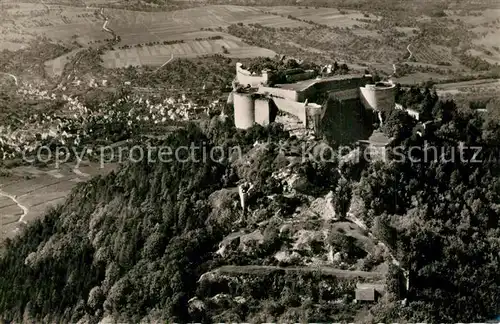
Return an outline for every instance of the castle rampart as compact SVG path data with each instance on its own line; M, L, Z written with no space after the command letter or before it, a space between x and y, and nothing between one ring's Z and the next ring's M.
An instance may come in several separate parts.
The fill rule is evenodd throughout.
M259 98L255 100L255 113L254 115L255 123L265 126L269 124L272 120L273 118L272 99L264 97L265 98Z
M304 127L306 127L307 123L306 107L305 103L298 102L284 99L280 98L272 98L278 109L282 111L286 112L295 116L303 123Z
M234 92L233 97L235 110L234 108L235 127L242 129L246 129L252 127L255 121L255 102L253 96L255 95L251 93L246 93Z
M237 128L249 128L255 123L266 125L273 121L274 117L271 113L271 105L279 110L284 111L297 117L302 123L305 128L317 127L325 114L326 107L313 103L320 98L332 97L337 100L359 100L365 109L378 111L395 108L395 85L391 83L385 83L369 84L372 79L370 75L340 75L318 78L311 78L304 80L272 86L268 86L269 73L264 70L260 76L242 68L241 63L237 63L235 81L253 93L243 93L234 91L232 96L235 110L235 124ZM316 71L305 71L298 69L292 71L288 76L300 79L304 77L317 76Z
M260 85L267 84L269 76L267 71L262 71L261 75L254 74L247 70L243 68L241 63L237 63L236 66L236 81L243 86L245 86L249 85L253 88L256 88L260 86Z
M371 77L363 75L343 75L341 76L335 76L318 79L311 79L288 84L280 84L276 86L277 88L296 92L296 101L305 101L306 99L310 100L316 97L320 94L341 91L351 89L358 89L371 81Z
M395 84L388 82L380 82L375 84L369 84L365 86L360 88L360 97L363 104L367 109L372 109L378 111L388 111L395 107Z
M304 100L299 100L300 98L300 94L296 91L292 89L288 89L280 88L265 86L260 86L258 89L258 93L259 93L276 97L293 101L298 102Z

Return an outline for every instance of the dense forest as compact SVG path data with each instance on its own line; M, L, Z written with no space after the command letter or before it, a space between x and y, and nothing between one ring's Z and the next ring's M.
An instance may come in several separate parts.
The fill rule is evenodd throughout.
M205 321L340 321L353 321L356 305L344 303L331 304L312 286L321 279L314 276L283 277L271 276L269 280L255 282L244 291L246 303L229 303L221 309L193 310L189 301L209 292L197 282L201 275L223 262L213 256L219 242L230 233L245 227L234 193L230 191L242 180L255 182L257 192L249 203L254 214L264 218L270 212L286 216L299 202L281 197L266 205L267 195L280 195L281 188L270 176L280 163L274 148L257 160L252 160L250 170L234 163L230 156L216 162L198 157L189 162L153 163L131 163L104 177L98 177L78 186L64 204L50 211L43 218L33 222L15 239L4 242L0 262L0 313L4 320L31 322L74 322L83 318L95 323L107 314L122 322L137 322L143 319L159 319L174 322ZM415 124L399 111L387 112L388 124L383 129L395 137L395 144L407 158L387 162L340 164L336 161L307 163L299 167L312 185L308 190L311 195L324 194L324 190L333 190L336 209L342 215L348 209L366 222L389 246L411 275L406 305L391 300L378 303L370 310L378 322L400 321L422 322L483 321L496 315L500 301L498 269L500 245L499 238L500 185L497 147L500 136L499 107L490 105L491 113L484 116L472 110L458 110L452 101L443 102L425 89L421 105L439 124L434 131L418 137L412 130ZM199 126L190 125L155 144L173 147L195 144L211 147L221 145L228 148L238 144L247 153L256 141L275 143L282 141L295 145L300 144L277 124L265 128L257 126L247 131L236 131L229 118L223 122L217 116ZM258 253L241 262L249 264L274 250L281 235L270 229ZM464 150L463 159L458 159L457 147L482 147L477 157L474 150ZM438 147L437 153L423 154L424 145ZM412 94L400 93L399 100L413 101ZM309 299L293 298L295 294L310 295ZM344 179L339 181L336 168L341 169Z
M500 298L498 287L500 282L496 273L500 262L498 237L499 233L500 192L498 136L499 119L495 116L500 108L491 106L487 116L472 110L458 110L453 101L438 101L431 92L424 91L420 108L430 110L433 119L440 120L440 127L430 134L420 137L403 130L413 126L403 118L398 121L397 144L402 146L406 158L386 164L371 164L364 172L360 182L355 184L353 203L368 224L382 220L392 225L381 234L410 272L409 307L396 306L379 319L384 322L396 317L407 318L420 322L483 321L497 315ZM401 116L400 112L394 111L395 115Z

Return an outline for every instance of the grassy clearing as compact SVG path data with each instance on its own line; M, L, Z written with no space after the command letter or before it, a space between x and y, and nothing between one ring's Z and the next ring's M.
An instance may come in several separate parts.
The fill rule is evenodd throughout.
M9 175L2 178L2 191L16 197L17 201L24 206L28 208L28 213L24 219L25 221L29 222L45 213L47 209L62 203L70 192L78 183L86 181L92 176L109 173L108 172L115 167L111 164L101 169L98 163L88 163L78 169L83 173L79 174L72 171L73 166L68 164L62 165L59 169L51 168L41 169L29 166L20 167L14 168L9 170ZM0 197L0 241L8 237L13 237L22 224L16 222L22 214L22 211L12 200L5 197Z

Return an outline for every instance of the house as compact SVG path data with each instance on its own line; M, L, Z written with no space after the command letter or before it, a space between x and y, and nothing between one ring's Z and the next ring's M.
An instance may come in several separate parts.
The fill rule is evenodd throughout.
M380 296L384 293L385 289L385 285L381 284L371 283L357 283L355 293L355 300L358 302L376 302Z
M388 149L395 138L390 138L380 131L375 130L370 137L366 140L359 140L358 145L361 155L365 160L373 162L374 161L388 162Z
M357 302L376 302L377 300L377 294L374 288L357 288L355 292L355 298Z

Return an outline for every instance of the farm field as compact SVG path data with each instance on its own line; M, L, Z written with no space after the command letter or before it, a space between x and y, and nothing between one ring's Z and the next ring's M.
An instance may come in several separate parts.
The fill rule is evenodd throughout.
M117 166L110 164L101 169L97 163L91 164L81 165L77 171L72 170L72 166L68 164L63 165L58 169L40 169L33 167L19 167L8 170L11 174L2 176L0 187L0 240L13 236L24 226L25 222L29 222L43 214L46 210L63 202L74 186L89 179L93 176L100 174L107 174Z
M0 8L0 13L4 19L0 23L0 27L3 31L0 35L0 48L4 48L4 44L8 44L11 40L15 39L21 44L27 44L32 40L38 37L47 37L53 40L73 41L78 39L74 36L90 34L91 36L106 38L106 36L101 30L100 22L98 18L94 16L93 10L77 7L50 6L46 7L41 3L15 3L17 4L7 5ZM53 31L51 35L47 35L46 31Z
M248 58L252 57L265 56L272 57L277 54L273 51L248 45L236 39L221 39L217 40L187 41L183 43L167 45L159 45L139 47L109 51L102 55L103 62L103 66L107 68L121 68L129 66L156 65L161 65L169 60L172 56L175 58L186 58L219 53L223 54L223 47L227 48L229 52L226 56L231 57L244 57Z
M192 57L223 52L222 45L229 50L228 57L273 56L275 52L246 44L237 38L222 32L221 28L240 22L244 24L255 23L275 28L311 26L307 23L270 14L263 14L262 9L225 5L217 5L166 12L146 12L104 8L101 15L99 7L72 6L35 3L18 3L3 8L1 14L6 17L0 24L4 31L0 37L1 48L13 47L11 39L26 39L26 43L17 43L15 49L25 46L33 39L42 37L56 43L65 44L71 43L83 47L104 45L113 37L103 29L105 16L108 20L107 27L119 37L119 41L113 45L113 49L103 55L104 67L122 67L130 65L161 65L171 57ZM48 75L57 76L61 75L65 65L74 52L72 52L45 62L45 71ZM183 39L183 44L163 45L164 43ZM155 43L155 46L134 47L137 43L141 45ZM223 39L208 39L215 36L222 37Z
M258 23L264 26L275 27L293 27L308 26L306 23L274 15L264 15L261 10L249 7L227 6L209 6L168 12L144 12L119 9L104 9L104 14L109 20L108 27L121 37L121 45L142 43L161 40L183 39L184 34L198 31L202 28L213 28L224 27L234 23ZM90 42L106 40L110 35L102 30L103 20L97 13L100 8L92 7L50 6L49 10L40 4L20 4L18 8L5 9L2 14L16 21L17 30L11 30L12 33L44 36L57 41L76 41L82 45L86 45Z
M439 95L449 94L470 93L486 93L493 94L500 90L500 79L484 79L482 80L476 80L460 82L439 84L435 86Z
M467 54L479 57L491 64L500 64L500 50L493 49L489 50L488 51L488 46L481 45L481 46L477 47L480 49L471 49L467 51ZM497 35L493 35L495 36L491 38L495 38L497 41L500 37L500 33Z
M339 27L343 28L348 27L352 27L355 25L361 25L365 24L355 19L359 19L378 20L379 18L372 15L365 17L361 12L350 10L341 11L334 8L295 7L289 6L282 6L278 7L257 7L264 11L286 16L290 15L296 18L303 20L314 21L315 23L322 24L332 27Z
M37 3L25 3L19 2L3 6L0 13L6 18L1 21L0 47L18 49L28 45L31 40L38 38L46 38L54 43L67 45L68 51L80 47L102 47L104 52L102 56L104 68L150 65L158 66L172 58L187 58L225 52L223 46L229 50L228 57L238 57L273 56L276 51L323 60L332 56L338 61L361 64L365 66L383 65L383 70L392 71L392 64L408 57L406 46L411 43L415 64L434 70L444 69L454 72L467 71L449 47L438 43L427 45L425 37L415 41L411 38L420 32L418 27L399 27L384 32L384 18L360 11L324 8L289 6L261 6L211 5L173 11L151 12L109 8L100 8L97 4L83 3L75 6ZM465 15L456 11L448 12L448 18L458 19L477 34L467 54L481 57L491 63L500 62L500 49L495 45L500 25L496 10ZM72 53L46 60L44 68L47 75L60 76ZM228 34L227 26L240 24L248 28L247 32ZM251 23L276 28L272 30L261 30ZM319 28L308 22L329 26L337 29ZM113 37L111 33L117 36L116 42L108 43ZM184 43L167 44L181 39ZM103 30L105 19L109 31ZM483 29L488 30L482 34L475 32ZM427 17L428 23L433 23L433 18ZM277 30L282 27L293 28L285 30Z
M497 9L493 8L486 10L472 11L465 14L463 13L450 11L448 12L449 18L463 22L467 27L468 30L475 34L475 36L472 41L474 48L468 51L468 54L479 57L493 64L500 63L500 11L497 4Z
M500 9L497 4L497 9L493 8L485 10L472 10L466 13L460 11L448 10L446 12L448 17L455 20L458 19L471 26L472 27L476 27L485 24L490 24L494 22L498 22L500 15Z
M48 75L55 76L61 76L63 72L65 66L71 59L76 54L83 49L77 49L54 59L45 62L45 70Z
M15 51L26 48L28 46L24 43L14 42L7 41L7 40L2 42L2 49L6 49L11 51Z
M403 85L417 85L423 82L425 82L431 80L435 81L444 80L448 77L445 76L437 73L431 72L417 72L415 73L409 74L402 77L394 78L394 81L399 83Z
M456 57L452 56L451 49L444 46L436 45L435 44L431 45L420 44L416 44L412 44L410 48L417 63L425 63L435 65L451 64L453 66L459 66L460 64Z

